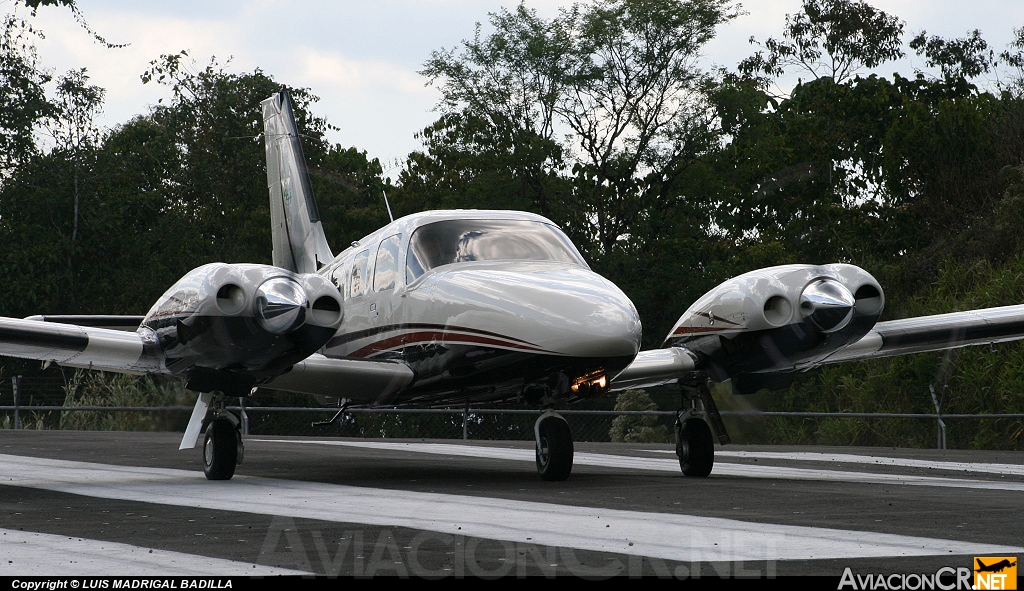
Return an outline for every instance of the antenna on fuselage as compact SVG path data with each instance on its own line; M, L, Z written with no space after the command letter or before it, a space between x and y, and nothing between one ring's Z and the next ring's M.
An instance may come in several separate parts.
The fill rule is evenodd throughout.
M390 222L393 222L394 220L391 208L385 191L382 188L382 192L387 209L389 216Z

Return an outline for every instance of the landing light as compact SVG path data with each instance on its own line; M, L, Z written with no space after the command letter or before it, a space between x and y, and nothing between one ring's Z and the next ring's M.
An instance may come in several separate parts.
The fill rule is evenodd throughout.
M578 378L570 388L575 393L587 396L603 392L607 386L607 378L605 374L600 372L597 372Z

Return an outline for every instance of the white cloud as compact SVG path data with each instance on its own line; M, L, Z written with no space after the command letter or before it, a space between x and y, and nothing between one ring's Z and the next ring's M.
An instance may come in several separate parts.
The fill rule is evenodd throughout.
M340 53L307 47L297 49L299 68L299 77L313 88L328 87L345 93L370 92L395 92L426 97L432 94L424 88L424 79L415 71L396 63L380 60L351 59Z
M345 130L338 140L384 158L400 158L419 145L412 135L434 120L438 92L416 73L433 50L453 47L474 34L473 26L504 5L512 10L519 0L310 0L297 5L268 0L225 0L214 3L192 0L163 3L116 0L79 0L77 4L93 29L113 43L130 43L125 49L107 49L94 42L64 7L42 7L34 21L48 37L40 45L40 59L58 73L74 68L86 67L94 83L108 90L103 124L114 125L146 111L148 106L170 93L158 84L142 85L139 77L159 55L188 50L202 68L213 55L222 63L233 57L229 71L243 74L259 68L282 83L306 87L323 99L314 107L318 113ZM1004 48L1015 26L1024 25L1024 3L1017 0L978 0L966 6L961 0L868 0L873 5L906 20L908 37L922 29L944 36L961 36L978 27L996 52ZM720 28L717 37L705 48L705 63L731 68L755 50L747 40L780 36L786 15L800 10L801 0L748 1L744 7L749 13ZM525 0L544 18L553 18L570 0ZM896 70L908 73L920 60L883 67L884 75Z

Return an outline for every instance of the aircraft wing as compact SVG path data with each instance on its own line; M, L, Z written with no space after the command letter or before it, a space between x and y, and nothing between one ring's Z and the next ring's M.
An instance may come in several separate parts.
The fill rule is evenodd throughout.
M415 374L407 365L395 362L329 358L319 354L314 354L293 366L290 370L261 386L269 389L353 399L358 402L385 404L392 400L394 394L412 382Z
M640 351L632 363L617 375L610 383L609 391L615 392L633 388L651 387L672 382L697 368L698 362L697 358L690 350L680 347L669 347L662 349Z
M124 315L35 315L25 319L29 320L51 322L97 328L103 328L135 332L144 320L144 316Z
M863 337L827 355L789 365L788 371L803 371L827 364L934 351L977 345L991 344L1024 339L1024 305L1001 307L910 318L876 323ZM609 390L615 392L631 388L651 387L674 382L694 371L705 370L709 354L700 355L688 346L676 346L655 350L641 351L633 362L612 380ZM754 356L759 353L737 351L732 356L731 362L742 364L745 353Z
M0 318L0 355L56 363L67 366L130 373L165 372L161 356L152 354L154 350L139 333L107 328L92 327L30 319Z
M17 319L0 317L0 355L55 363L66 366L125 373L167 373L155 343L147 343L142 335L127 330L70 324L37 319ZM414 374L409 367L401 363L327 358L319 354L315 354L296 364L286 373L273 379L262 387L285 391L348 398L361 402L386 403L392 399L394 394L412 381ZM89 323L115 326L135 321L93 317Z
M974 345L990 344L1024 339L1024 304L911 318L877 323L864 337L824 359L823 364L948 349Z

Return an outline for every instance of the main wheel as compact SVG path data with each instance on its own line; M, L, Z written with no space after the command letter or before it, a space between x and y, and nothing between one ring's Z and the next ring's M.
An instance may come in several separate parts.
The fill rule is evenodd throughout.
M709 426L704 420L697 418L689 418L677 428L677 441L676 450L682 472L685 476L700 477L706 477L711 473L714 461L714 451L713 436Z
M232 478L238 459L238 432L231 420L220 418L213 421L207 429L203 447L204 473L209 480L227 480Z
M566 480L571 473L574 453L572 437L568 424L562 419L552 417L541 421L539 428L539 439L536 450L536 458L537 470L544 481L559 481Z

